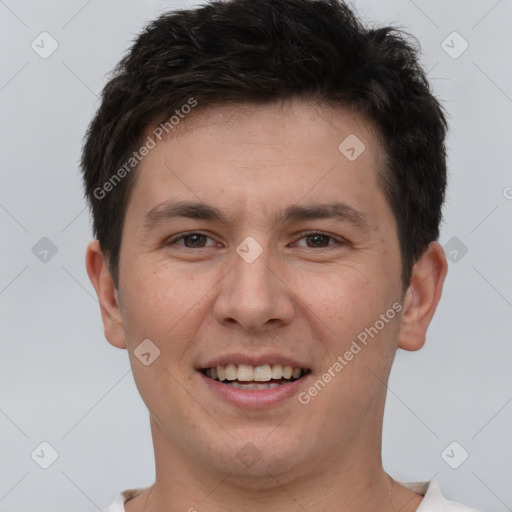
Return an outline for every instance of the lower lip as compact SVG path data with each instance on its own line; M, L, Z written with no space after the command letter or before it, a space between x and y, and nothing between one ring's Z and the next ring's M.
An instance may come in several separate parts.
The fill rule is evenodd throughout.
M297 394L304 381L308 377L307 375L290 383L282 384L277 388L258 390L246 390L233 387L208 377L199 371L198 373L210 390L217 394L227 401L241 407L256 409L276 405Z

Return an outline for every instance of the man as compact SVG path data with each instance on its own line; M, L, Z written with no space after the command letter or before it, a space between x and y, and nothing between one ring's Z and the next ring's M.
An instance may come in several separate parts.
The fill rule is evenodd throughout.
M106 337L113 346L128 349L135 382L149 410L156 460L156 480L153 487L124 491L108 511L151 512L166 510L324 511L470 511L444 499L437 483L405 484L393 480L381 467L381 438L386 385L396 350L420 350L441 294L448 263L437 240L446 184L445 118L417 61L417 51L394 28L365 29L345 4L335 0L232 0L165 14L145 28L104 89L100 107L87 132L82 161L86 193L92 209L95 239L87 248L86 267L99 299Z

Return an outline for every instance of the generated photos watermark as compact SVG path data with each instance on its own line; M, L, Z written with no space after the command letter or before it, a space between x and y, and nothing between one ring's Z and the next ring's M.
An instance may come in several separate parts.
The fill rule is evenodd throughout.
M403 305L396 301L385 313L381 313L379 318L372 326L368 327L361 331L353 341L349 349L342 355L338 355L335 362L305 391L298 394L298 400L301 404L306 405L325 388L328 383L332 381L362 350L368 344L369 338L373 339L396 315L402 311Z
M170 133L179 124L181 120L185 118L197 104L197 100L192 97L179 108L175 110L175 115L173 115L166 121L157 126L147 138L144 144L138 150L133 152L132 156L100 187L96 188L93 193L96 199L101 200L110 192L149 154L151 150L155 148L158 142L162 140L165 135Z

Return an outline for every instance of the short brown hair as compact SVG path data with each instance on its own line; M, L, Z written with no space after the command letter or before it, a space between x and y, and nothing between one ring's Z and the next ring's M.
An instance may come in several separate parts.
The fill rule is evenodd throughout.
M120 172L139 145L145 129L157 120L165 121L192 98L198 103L196 109L229 102L264 103L296 96L332 105L338 104L354 108L377 126L384 144L386 168L380 177L380 184L396 218L402 259L402 278L405 288L410 281L413 264L432 242L438 238L446 185L446 159L444 143L447 125L442 108L431 92L427 79L418 62L419 48L408 40L405 33L391 27L366 29L342 0L229 0L212 2L192 10L179 10L164 14L147 26L115 69L112 77L103 90L101 104L87 131L81 161L86 195L92 211L94 236L98 239L117 288L121 236L126 209L137 172Z

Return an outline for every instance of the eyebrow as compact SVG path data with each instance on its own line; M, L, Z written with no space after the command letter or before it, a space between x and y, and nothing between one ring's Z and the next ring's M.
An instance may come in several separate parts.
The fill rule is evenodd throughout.
M169 200L155 206L145 214L143 222L144 228L148 231L168 221L179 217L202 220L217 221L223 224L229 225L234 223L235 216L229 217L223 214L219 209L201 202L180 201L176 202ZM362 230L366 230L370 227L368 220L362 213L345 203L339 202L332 203L322 203L307 205L292 205L288 207L276 217L276 222L299 221L321 219L335 219L343 222L347 222Z

